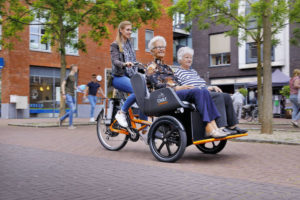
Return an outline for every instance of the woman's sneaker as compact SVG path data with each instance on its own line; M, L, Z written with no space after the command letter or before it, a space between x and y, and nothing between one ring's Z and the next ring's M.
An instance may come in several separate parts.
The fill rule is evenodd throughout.
M118 111L115 117L119 124L120 125L123 127L128 127L128 123L127 122L125 113L121 111Z
M91 117L89 121L90 122L95 122L95 121L94 117Z
M299 126L298 122L294 121L291 121L291 123L293 126L298 128Z
M219 129L214 129L211 133L207 133L206 131L206 137L219 138L223 138L227 136L227 134L223 131Z

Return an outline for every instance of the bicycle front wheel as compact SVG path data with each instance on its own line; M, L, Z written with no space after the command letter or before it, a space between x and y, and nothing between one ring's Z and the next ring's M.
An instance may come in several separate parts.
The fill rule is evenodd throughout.
M100 142L102 146L108 150L113 151L117 151L121 149L127 144L128 140L128 135L118 133L110 131L110 125L106 125L105 122L105 120L103 112L102 112L98 115L100 115L97 121L97 135ZM115 126L118 126L117 122L115 122Z

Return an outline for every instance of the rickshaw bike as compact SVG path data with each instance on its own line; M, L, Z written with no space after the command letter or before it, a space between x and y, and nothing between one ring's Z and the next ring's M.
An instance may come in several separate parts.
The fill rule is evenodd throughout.
M145 115L154 117L156 119L152 122L138 119L138 115L134 114L130 107L127 117L129 127L125 128L120 126L114 117L122 104L122 98L116 98L106 99L104 108L99 114L97 118L97 132L98 138L103 147L111 151L117 151L123 148L129 140L135 142L140 138L147 144L148 144L153 155L158 160L164 162L175 162L183 156L186 146L194 145L202 152L208 154L216 154L223 150L226 145L228 139L241 137L249 135L247 133L231 135L218 139L205 136L205 124L196 109L194 105L188 102L181 101L173 89L169 88L159 89L149 93L144 76L137 72L131 79L131 83L135 94L138 107ZM148 134L142 131L149 128Z

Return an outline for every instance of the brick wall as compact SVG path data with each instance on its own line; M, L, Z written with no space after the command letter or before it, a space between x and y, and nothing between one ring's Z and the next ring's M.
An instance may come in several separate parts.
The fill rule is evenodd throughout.
M6 50L0 50L0 57L4 57L5 61L5 66L2 72L2 103L9 103L9 96L12 94L25 96L29 96L30 84L29 74L30 72L30 66L60 67L60 57L55 47L51 47L51 53L43 52L38 52L29 50L29 29L28 27L21 33L22 41L16 41L13 50L10 51ZM99 46L90 39L87 39L86 42L88 53L79 52L79 56L67 56L67 65L69 66L74 63L78 64L79 68L78 79L78 84L85 84L90 80L91 74L95 73L104 76L105 68L111 68L110 53L109 51L110 47L110 43L114 41L116 30L111 29L111 36L109 39L103 40L102 46ZM149 29L154 31L154 35L160 35L165 37L168 45L167 47L167 51L165 60L167 64L172 64L173 57L172 53L173 49L172 19L165 14L157 22L154 28L150 25L144 25L138 31L138 43L137 60L144 63L148 63L153 59L150 53L145 51L145 30ZM169 0L163 1L164 7L171 4ZM79 34L84 31L87 27L79 27ZM104 80L102 80L100 84L104 85Z
M231 37L230 46L231 44L231 62L230 66L209 67L209 53L210 49L209 44L210 40L209 36L212 34L222 33L228 31L229 29L228 27L220 26L212 26L208 29L200 31L197 26L193 26L192 30L193 42L194 53L193 68L198 71L199 74L205 78L204 74L205 75L208 71L210 79L215 78L228 78L244 76L256 76L256 70L254 69L240 70L238 67L238 53L237 38Z

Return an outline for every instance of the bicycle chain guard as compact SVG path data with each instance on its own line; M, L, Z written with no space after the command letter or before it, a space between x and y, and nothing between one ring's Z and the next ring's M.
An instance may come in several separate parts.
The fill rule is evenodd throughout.
M139 134L137 130L133 128L129 127L127 129L130 134L129 135L130 140L134 142L138 141L139 137Z

